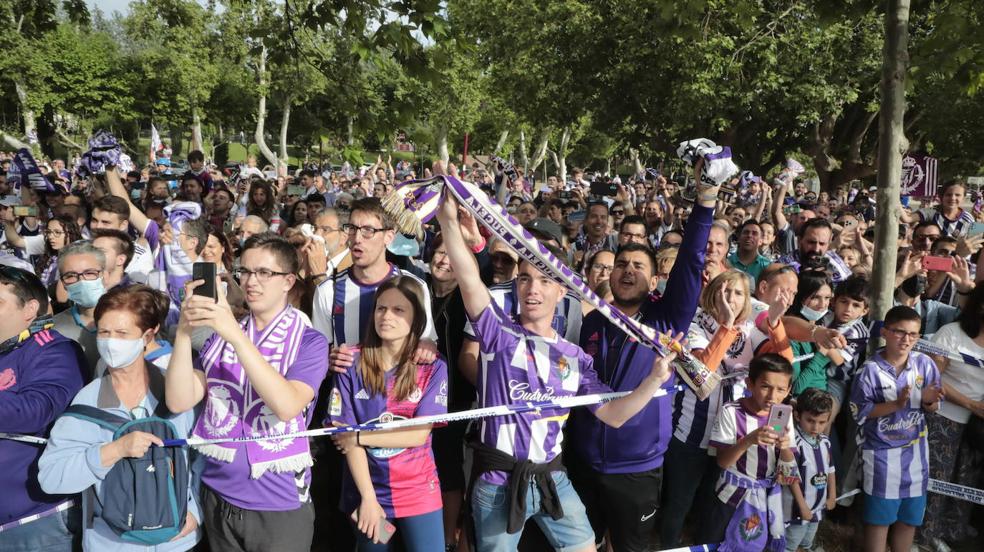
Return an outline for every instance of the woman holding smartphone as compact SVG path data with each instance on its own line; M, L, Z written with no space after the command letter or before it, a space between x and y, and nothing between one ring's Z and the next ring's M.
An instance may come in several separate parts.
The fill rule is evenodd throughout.
M426 325L423 289L414 278L398 276L383 283L376 292L372 323L368 326L366 338L355 351L352 366L347 372L337 374L329 403L329 421L339 426L447 413L447 367L440 358L427 365L414 364L413 355ZM432 550L444 542L441 491L431 444L431 425L402 430L342 433L332 437L336 446L346 456L341 503L344 512L351 512L358 529L358 551L388 550L387 542L394 529L401 531L407 551L412 552Z

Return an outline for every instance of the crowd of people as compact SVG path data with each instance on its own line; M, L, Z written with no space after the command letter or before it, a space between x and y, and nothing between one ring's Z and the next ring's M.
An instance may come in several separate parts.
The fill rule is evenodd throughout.
M305 168L270 179L252 158L236 171L222 171L194 150L180 175L164 154L127 173L116 166L82 177L58 159L38 163L48 188L6 181L12 156L0 154L0 459L0 551L121 550L304 551L314 550L503 551L526 549L645 551L724 541L731 550L821 550L818 530L833 509L857 508L866 551L923 549L940 552L976 536L971 503L927 492L930 478L980 489L984 479L984 369L972 363L916 351L924 342L984 360L984 286L976 287L984 216L958 179L901 216L894 306L880 322L869 318L875 206L873 191L857 185L812 191L792 161L769 180L744 171L722 186L651 170L614 178L574 169L568 181L550 175L541 183L502 163L418 166L382 160L362 171ZM634 340L589 302L550 278L482 225L449 194L419 238L401 233L382 201L402 180L448 174L470 182L500 203L533 237L621 314L667 335L722 379L707 395L683 383L674 370L675 353L664 356ZM610 402L382 431L346 431L311 439L290 435L311 428L341 427L614 391L629 393ZM884 339L884 348L869 356L870 339ZM839 496L859 487L862 495L837 502Z

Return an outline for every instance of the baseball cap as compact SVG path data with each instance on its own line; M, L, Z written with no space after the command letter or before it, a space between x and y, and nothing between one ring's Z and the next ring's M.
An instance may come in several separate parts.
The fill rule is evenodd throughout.
M166 158L158 158L155 160L155 164L158 165L166 166L170 167L171 163L170 159Z
M562 243L563 230L558 224L547 218L536 218L526 224L525 228L532 232L536 232L549 237L559 244Z

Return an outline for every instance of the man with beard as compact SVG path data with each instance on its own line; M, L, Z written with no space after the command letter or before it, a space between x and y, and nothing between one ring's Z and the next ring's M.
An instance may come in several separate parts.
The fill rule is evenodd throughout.
M609 206L601 202L588 204L587 212L583 227L583 233L574 241L574 265L579 268L583 267L584 261L600 249L615 249L615 241L609 233L610 221Z
M727 258L732 267L752 276L753 283L757 281L760 274L772 262L769 258L759 253L762 240L762 228L756 220L747 220L738 229L738 250Z
M830 274L834 283L838 283L851 276L851 270L839 255L834 251L829 249L833 233L831 225L828 220L815 218L804 223L799 232L798 249L792 254L780 259L781 263L788 264L794 267L799 271L808 270L826 271Z
M572 479L584 503L598 542L608 530L615 549L621 551L649 550L662 483L662 464L671 433L671 401L653 401L620 429L607 427L579 408L572 411L569 433L573 452L568 458ZM710 234L718 187L702 187L689 219L679 253L662 296L670 299L653 300L651 295L657 284L657 267L652 249L639 243L627 243L618 250L610 280L614 307L643 324L665 333L685 332L693 319L701 289L706 243ZM597 311L588 314L582 323L580 344L593 359L600 381L616 391L631 391L647 376L656 356L656 352L631 339ZM672 376L663 384L670 387L676 383ZM694 170L699 174L703 163L698 162Z

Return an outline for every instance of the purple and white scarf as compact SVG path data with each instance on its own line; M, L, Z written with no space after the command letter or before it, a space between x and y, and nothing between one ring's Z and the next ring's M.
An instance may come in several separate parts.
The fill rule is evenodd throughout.
M25 148L17 151L14 156L7 175L8 184L14 189L19 191L21 186L28 185L34 190L39 192L60 191L63 193L68 193L61 187L56 188L54 184L41 172L30 150Z
M451 176L437 176L426 180L413 180L402 183L383 200L384 207L394 218L400 231L406 234L423 238L422 223L428 221L435 215L445 193L451 193L458 199L459 203L473 214L477 222L483 225L536 268L596 307L604 316L633 339L663 355L667 353L667 347L673 347L678 355L674 365L679 375L701 399L707 398L720 381L720 376L710 370L683 348L672 344L671 337L639 323L613 307L595 294L579 276L558 260L511 216L502 206L493 203L486 194L474 185Z
M104 174L108 166L119 166L122 153L122 149L116 139L109 131L99 130L88 140L89 150L82 155L79 164L76 168L76 173L83 178L93 175ZM129 170L124 167L121 166L121 170Z
M757 481L740 476L726 469L723 473L726 482L745 489L744 495L726 529L725 539L718 548L718 552L758 552L762 551L781 552L785 550L785 528L782 505L781 485L770 479Z
M194 260L189 257L181 247L178 241L184 222L199 219L202 213L201 205L194 202L176 202L164 208L165 215L173 230L174 238L170 244L162 244L155 260L155 274L153 280L155 287L168 293L172 301L172 306L178 306L182 303L184 296L184 284L191 279Z
M204 411L196 424L193 436L202 439L214 439L297 433L306 428L306 409L288 422L281 421L268 407L252 387L232 345L221 339L215 339L201 353L202 366L206 374L207 388ZM218 443L197 445L196 449L206 456L225 462L232 462L240 448L244 448L251 471L251 477L256 480L267 471L293 473L311 467L313 463L307 439L302 437L287 437L280 439L255 440L242 443ZM280 375L285 376L297 357L304 332L309 325L300 312L289 305L262 330L257 330L253 316L249 315L240 322L241 328L263 357Z

